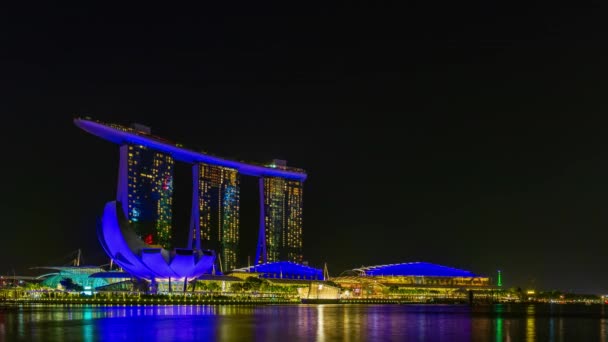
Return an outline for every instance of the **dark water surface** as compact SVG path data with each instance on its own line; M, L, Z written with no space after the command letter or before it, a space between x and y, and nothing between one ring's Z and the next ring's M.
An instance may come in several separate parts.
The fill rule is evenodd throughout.
M483 306L435 305L289 305L245 306L100 306L88 305L0 307L0 341L99 341L184 341L188 340L209 341L219 340L232 341L315 341L332 341L336 340L357 341L581 341L608 341L608 305L581 306L573 305L537 305L503 304Z

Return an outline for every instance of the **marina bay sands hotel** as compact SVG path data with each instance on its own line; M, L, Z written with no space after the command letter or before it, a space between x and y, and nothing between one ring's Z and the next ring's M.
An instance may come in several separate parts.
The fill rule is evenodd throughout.
M173 227L172 216L174 165L175 161L192 164L193 181L192 209L187 245L191 249L212 249L216 251L223 272L237 268L239 233L239 200L240 196L239 179L240 175L259 177L260 214L258 242L255 263L282 261L302 262L302 226L303 184L307 176L304 170L286 166L285 161L275 160L267 165L261 165L234 161L191 150L162 138L152 135L149 127L136 124L129 126L103 123L89 119L77 118L73 122L84 131L120 145L119 173L117 191L117 200L121 205L124 214L137 234L146 244L171 249Z

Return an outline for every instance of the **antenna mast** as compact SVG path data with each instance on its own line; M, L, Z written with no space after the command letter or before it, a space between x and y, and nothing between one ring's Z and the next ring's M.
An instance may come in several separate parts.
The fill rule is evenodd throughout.
M80 266L81 256L81 249L78 249L77 252L77 256L75 260L74 259L74 264L77 268L78 267Z

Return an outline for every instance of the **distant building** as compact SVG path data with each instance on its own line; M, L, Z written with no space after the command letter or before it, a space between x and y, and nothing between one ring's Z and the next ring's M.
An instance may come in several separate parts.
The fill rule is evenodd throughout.
M470 271L424 262L404 263L363 267L344 272L341 276L331 278L331 280L347 290L347 297L351 298L385 295L411 295L424 294L428 296L452 294L456 295L466 293L470 290L481 291L489 291L498 288L492 284L489 277L478 275Z
M236 269L230 273L231 276L245 279L251 276L262 278L271 279L300 280L322 280L324 279L322 270L287 261L281 261L277 262L272 262Z

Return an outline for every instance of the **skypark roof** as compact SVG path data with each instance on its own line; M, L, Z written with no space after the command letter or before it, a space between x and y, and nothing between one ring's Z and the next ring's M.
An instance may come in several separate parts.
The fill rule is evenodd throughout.
M448 277L479 277L479 276L469 271L449 267L425 262L412 262L406 263L371 266L354 269L354 270L362 275L373 276L425 276Z
M122 130L109 125L86 119L77 118L73 121L78 127L89 133L118 144L125 144L142 145L171 155L175 160L188 163L203 163L236 169L241 174L260 177L277 177L302 181L306 179L307 175L303 170L278 166L274 167L258 165L226 159L191 150L177 145L163 139L134 130Z

